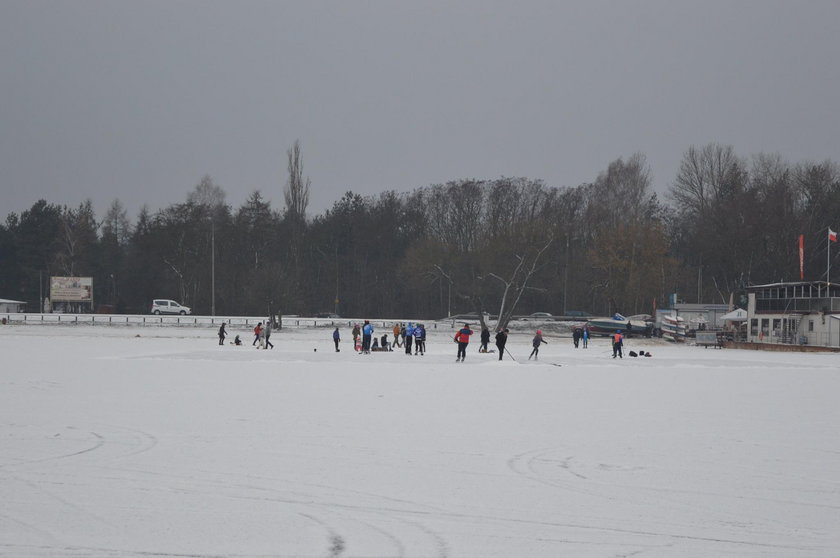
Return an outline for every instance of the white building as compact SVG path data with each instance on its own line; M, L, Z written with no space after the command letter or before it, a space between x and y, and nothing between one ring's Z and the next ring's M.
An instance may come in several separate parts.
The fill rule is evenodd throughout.
M0 313L17 313L21 312L23 307L26 303L25 302L5 299L0 299Z
M821 281L807 282L775 283L748 287L748 322L747 341L754 343L810 345L828 347L840 347L840 285Z

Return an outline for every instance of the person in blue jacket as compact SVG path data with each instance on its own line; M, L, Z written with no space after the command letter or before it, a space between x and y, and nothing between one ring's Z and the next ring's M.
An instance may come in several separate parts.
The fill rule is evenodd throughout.
M423 324L417 324L414 331L415 355L420 354L421 356L424 355L425 349L425 344L426 332Z
M370 353L372 337L374 330L374 328L367 319L364 324L362 331L363 335L362 352L366 354Z
M340 336L339 329L340 328L336 327L333 333L333 338L335 346L335 350L336 352L340 352L339 346L340 340Z
M409 321L405 329L405 353L411 356L412 352L412 342L414 335L414 325Z

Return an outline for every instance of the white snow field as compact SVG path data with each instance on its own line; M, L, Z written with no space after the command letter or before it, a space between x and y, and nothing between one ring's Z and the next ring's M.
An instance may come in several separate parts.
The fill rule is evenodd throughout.
M651 350L653 358L611 359L606 339L594 339L588 349L574 349L570 339L548 337L537 364L527 362L531 337L513 334L509 347L520 363L477 352L477 339L471 342L466 363L457 363L450 329L430 330L427 356L408 356L401 352L358 355L351 350L349 329L343 328L343 351L335 353L329 329L285 330L273 333L274 350L255 350L250 332L241 331L246 346L218 345L215 329L85 326L6 326L0 326L0 555L19 557L511 557L840 557L840 355L717 350L630 340L626 349Z

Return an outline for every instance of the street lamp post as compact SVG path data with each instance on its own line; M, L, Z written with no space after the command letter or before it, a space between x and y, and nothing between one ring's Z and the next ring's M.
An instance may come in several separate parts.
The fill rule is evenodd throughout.
M211 316L215 316L215 222L214 219L211 223Z

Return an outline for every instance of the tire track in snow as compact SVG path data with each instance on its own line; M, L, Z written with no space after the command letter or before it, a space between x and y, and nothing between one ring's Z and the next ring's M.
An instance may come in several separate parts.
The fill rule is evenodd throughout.
M145 431L118 425L108 425L108 427L114 430L121 430L129 433L134 436L134 440L140 440L136 445L135 443L136 448L132 450L114 457L114 459L130 457L136 456L151 450L158 444L158 439L153 435Z
M340 558L345 549L345 539L325 521L306 513L299 513L297 514L319 525L325 529L329 535L328 540L329 540L328 555L329 558Z
M11 463L0 464L0 468L4 468L39 463L44 463L66 459L75 457L98 450L105 444L105 438L96 432L89 432L97 440L94 444L79 451L36 459L19 461Z
M17 525L38 535L48 540L53 544L62 544L51 532L47 531L36 525L19 519L8 514L0 512L0 519Z
M507 464L508 468L518 475L533 481L549 486L563 490L582 494L615 502L617 498L603 494L599 492L578 487L566 482L555 479L547 478L535 470L534 462L537 460L550 453L558 450L561 448L542 448L528 451L514 456L507 460ZM564 469L570 474L577 477L582 480L589 480L584 476L571 471L566 466ZM565 460L570 461L574 457L570 457Z
M371 514L404 523L418 530L431 539L436 551L436 558L448 558L448 542L429 527L416 521L398 517L401 514L415 515L419 512L420 516L433 516L437 513L446 513L443 509L416 502L363 491L313 483L299 483L294 481L254 475L248 475L249 479L263 480L288 484L294 488L311 487L329 491L329 494L317 492L292 492L280 488L250 484L225 482L223 478L218 480L206 478L198 479L193 475L178 475L145 471L137 471L142 473L167 478L178 478L201 493L229 499L268 502L320 508L347 518L347 513L341 514L336 510L350 511L354 514ZM374 530L393 542L401 556L407 552L405 542L389 531L365 521L361 521L351 514L353 520ZM326 497L335 494L352 495L354 498L359 495L379 501L380 505L349 504L333 501ZM226 493L221 489L236 489L243 491L234 494ZM298 512L315 522L317 517ZM204 471L212 475L223 476L223 473ZM340 537L333 528L330 537L334 534ZM323 526L328 524L322 519Z
M534 481L563 490L596 497L619 503L640 503L657 508L667 505L693 510L704 509L706 517L714 517L716 522L723 527L729 527L742 516L721 511L721 507L706 503L698 503L695 497L689 501L668 496L691 495L763 501L771 501L761 497L748 497L729 494L716 494L708 492L660 487L623 484L608 485L602 482L592 481L586 476L567 471L579 478L607 489L611 487L634 491L643 491L645 495L644 501L637 498L621 498L608 496L599 492L573 486L569 483L547 477L539 473L535 464L544 456L562 448L542 448L519 454L508 460L508 467L517 474ZM677 525L666 522L655 522L667 530L674 527L695 528L707 528L711 525ZM768 525L763 530L752 528L749 532L761 538L777 531ZM714 540L714 537L705 538L697 536L697 540ZM542 460L548 464L558 460Z

